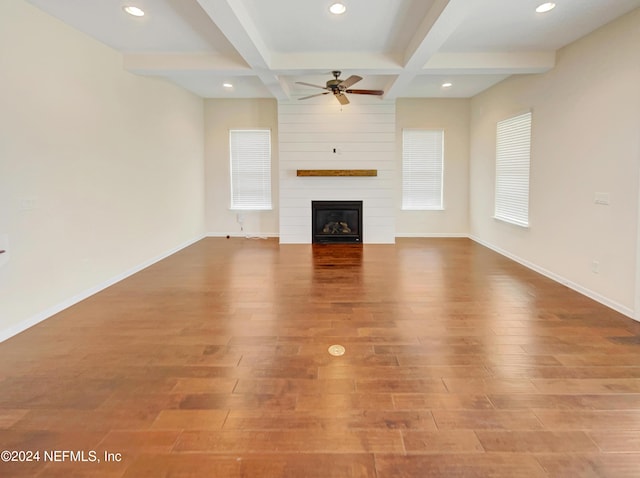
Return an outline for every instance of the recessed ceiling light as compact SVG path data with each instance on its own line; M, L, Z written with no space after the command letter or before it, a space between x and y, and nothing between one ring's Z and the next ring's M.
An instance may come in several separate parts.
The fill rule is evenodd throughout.
M233 88L233 85L230 83L223 83L222 87L223 86L225 88Z
M536 12L539 13L545 13L550 11L556 7L556 4L553 2L547 2L540 5L536 8Z
M338 15L343 14L346 10L346 6L343 4L338 2L333 4L329 7L329 11L334 14Z
M450 82L446 82L441 85L444 88L448 88L452 87L453 84Z
M144 16L144 14L145 14L143 10L137 7L133 6L124 6L123 9L125 12L133 16L140 17Z

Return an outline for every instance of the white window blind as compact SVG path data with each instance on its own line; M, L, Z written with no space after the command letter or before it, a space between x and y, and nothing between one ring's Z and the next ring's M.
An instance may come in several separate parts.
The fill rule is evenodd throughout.
M403 148L402 159L403 163L402 204L402 210L426 210L443 209L442 197L444 137L444 130L431 130L403 129Z
M270 130L230 130L231 191L231 209L242 210L268 210L272 209L271 194L271 145Z
M525 227L529 226L529 186L531 127L532 114L530 112L498 122L497 127L496 175L495 210L495 218Z

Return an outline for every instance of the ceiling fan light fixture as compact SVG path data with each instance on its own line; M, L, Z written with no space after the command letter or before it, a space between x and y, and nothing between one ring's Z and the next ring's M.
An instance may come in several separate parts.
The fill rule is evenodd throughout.
M550 11L556 7L556 4L553 2L545 2L540 5L536 8L536 12L539 13L545 13Z
M384 95L384 90L358 89L352 89L351 87L356 83L362 80L363 78L357 75L352 75L344 80L339 79L341 72L337 70L331 72L335 79L326 82L326 86L322 86L309 83L296 81L295 83L301 85L308 86L325 90L325 92L298 98L300 100L304 100L322 95L333 94L335 98L339 101L341 105L345 105L350 102L345 93L349 94L368 95L380 96Z
M130 15L137 17L141 17L145 15L144 11L138 7L129 5L125 5L127 6L123 6L123 10Z
M332 14L339 15L343 14L346 10L346 6L342 3L338 2L336 2L329 7L329 10Z

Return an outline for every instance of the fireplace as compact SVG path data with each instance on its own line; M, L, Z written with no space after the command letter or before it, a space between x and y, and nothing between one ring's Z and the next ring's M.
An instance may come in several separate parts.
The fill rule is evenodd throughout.
M362 243L362 201L312 201L312 243Z

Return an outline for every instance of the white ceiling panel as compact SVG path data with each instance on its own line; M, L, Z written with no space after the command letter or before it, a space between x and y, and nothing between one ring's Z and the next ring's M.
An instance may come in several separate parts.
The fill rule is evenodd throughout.
M640 6L640 0L556 0L557 8L545 14L536 13L535 8L543 0L343 0L348 10L341 16L330 15L328 8L334 0L27 0L35 6L123 54L123 67L131 73L163 77L204 98L274 97L280 100L313 94L312 88L296 85L297 80L324 86L334 70L342 70L342 79L354 74L364 77L356 88L385 90L384 99L403 97L470 97L511 75L546 72L554 67L556 50ZM126 3L145 9L145 17L137 18L125 14L122 8ZM443 81L455 83L451 89L440 88ZM224 81L235 85L231 90L221 87Z

